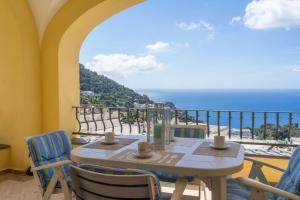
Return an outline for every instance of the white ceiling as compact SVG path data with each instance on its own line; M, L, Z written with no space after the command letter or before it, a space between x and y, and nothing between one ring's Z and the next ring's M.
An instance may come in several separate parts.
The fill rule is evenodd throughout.
M46 28L48 24L57 11L69 0L27 0L31 8L33 15L35 19L39 36L40 42L41 42Z

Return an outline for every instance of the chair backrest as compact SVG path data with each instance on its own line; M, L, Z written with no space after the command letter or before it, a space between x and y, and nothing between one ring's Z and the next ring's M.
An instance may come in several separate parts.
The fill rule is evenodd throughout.
M177 137L192 138L196 138L205 139L205 135L206 125L172 125L170 129L174 131L174 136Z
M280 180L276 186L278 188L295 194L300 195L300 146L294 150L294 151L290 159L287 169L284 173ZM287 198L281 197L274 197L274 199L279 200L284 200Z
M72 147L70 139L67 133L61 130L51 132L26 138L25 140L28 146L31 163L31 167L35 167L64 160L69 160ZM37 172L41 186L44 190L46 188L52 177L53 173L53 168L45 169ZM68 176L69 174L69 169L65 165L64 170L65 175Z
M159 199L160 193L160 187L159 183L157 179L154 175L149 172L140 170L120 169L102 167L94 165L83 164L78 166L70 166L72 182L72 188L78 200L87 200L110 199L138 200L155 199Z

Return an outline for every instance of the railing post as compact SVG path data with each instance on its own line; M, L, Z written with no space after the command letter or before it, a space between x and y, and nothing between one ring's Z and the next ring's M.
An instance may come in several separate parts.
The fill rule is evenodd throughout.
M141 129L139 121L139 109L137 109L136 112L136 119L138 126L138 130L139 134L142 132L140 131Z
M200 111L196 110L196 125L200 124L199 123L199 112Z
M104 131L105 133L106 129L106 125L103 117L103 108L100 108L100 119L101 119Z
M87 119L86 118L86 107L84 107L84 120L87 125L87 131L89 132L90 127L89 129L89 123Z
M218 132L218 136L220 136L220 111L218 111L217 114L217 120Z
M123 128L122 123L120 117L120 108L118 108L118 120L120 125L121 133L123 133Z
M97 132L98 128L97 127L97 123L94 116L95 112L95 108L93 106L92 109L92 119L94 123L95 127L95 132Z
M232 112L229 111L228 116L229 114L229 119L228 117L229 121L229 130L228 135L229 133L229 137L231 140L231 136L232 122Z
M240 112L240 139L242 139L243 133L243 112Z
M111 115L112 114L111 111L112 113L112 108L109 108L109 118L112 128L112 132L114 132L114 126Z
M255 112L252 112L252 129L251 134L252 140L254 140L255 130Z
M288 135L288 139L290 142L291 132L291 131L293 127L292 122L293 118L292 113L289 113L289 128Z
M131 134L132 128L130 122L130 110L128 107L127 112L127 120L129 127L129 131Z
M145 111L145 117L144 122L146 122L146 126L148 127L148 110L147 109L143 110ZM145 132L147 133L147 129ZM144 132L144 131L143 130L143 132Z
M210 126L209 123L210 125L209 119L210 121L210 112L208 111L206 112L207 124L207 135L209 138L210 134Z
M76 107L76 119L78 123L79 126L78 133L82 132L81 131L81 127L82 129L80 119L80 107Z
M267 124L267 112L264 112L264 128L263 137L265 141L266 138Z
M279 126L280 114L278 111L276 114L276 137L275 135L276 139L277 140L278 140L279 134Z
M178 110L175 110L175 124L178 124Z
M185 110L185 124L188 125L188 112L189 111Z

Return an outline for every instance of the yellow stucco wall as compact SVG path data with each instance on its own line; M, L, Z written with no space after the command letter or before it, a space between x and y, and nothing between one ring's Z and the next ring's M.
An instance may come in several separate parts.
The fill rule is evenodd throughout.
M0 73L0 143L10 144L11 148L10 150L1 151L0 164L0 168L10 168L20 170L25 170L28 165L26 148L23 137L47 131L59 129L64 129L70 133L77 129L72 106L79 104L79 74L78 61L81 44L87 35L95 26L118 12L138 3L143 0L90 0L86 1L78 0L70 0L60 8L46 27L45 34L40 47L35 21L30 8L26 0L6 0L0 2L0 58L1 62Z
M0 59L1 63L0 72L0 143L10 144L12 148L8 151L2 149L0 159L0 165L2 168L25 169L27 165L27 156L25 151L24 136L31 135L40 132L41 128L41 111L40 78L40 56L38 38L33 17L26 0L6 0L0 2Z
M73 0L66 3L57 13L51 21L48 26L45 33L42 48L42 77L43 105L48 105L43 107L43 130L47 131L55 129L59 127L69 132L69 133L77 129L72 106L79 105L79 55L81 45L87 35L93 28L113 15L127 8L144 1L142 0L99 0L79 1Z
M0 150L0 172L9 168L11 167L9 166L10 160L10 149L2 149L4 150Z

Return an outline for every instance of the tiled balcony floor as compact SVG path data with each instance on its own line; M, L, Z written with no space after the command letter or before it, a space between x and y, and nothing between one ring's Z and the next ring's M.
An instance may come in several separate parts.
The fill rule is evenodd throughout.
M2 174L4 175L0 175L0 200L41 200L41 197L37 187L32 176L17 175L11 174ZM189 186L187 190L185 192L186 195L192 196L194 197L188 197L182 198L185 200L200 199L196 197L198 196L197 186ZM175 187L171 184L162 183L162 188L163 192L171 193ZM63 195L61 194L53 194L51 200L64 200ZM207 200L211 199L211 196L210 191L206 190L207 192ZM202 195L202 199L204 199L203 193Z

